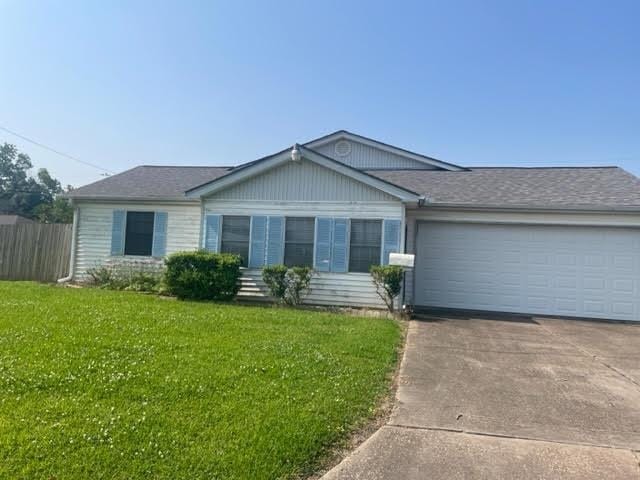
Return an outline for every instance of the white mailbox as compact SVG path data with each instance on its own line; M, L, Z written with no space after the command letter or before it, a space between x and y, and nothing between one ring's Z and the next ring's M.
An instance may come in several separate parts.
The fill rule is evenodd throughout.
M396 265L401 266L407 268L414 268L414 263L415 255L411 254L394 253L390 253L389 258L389 265Z

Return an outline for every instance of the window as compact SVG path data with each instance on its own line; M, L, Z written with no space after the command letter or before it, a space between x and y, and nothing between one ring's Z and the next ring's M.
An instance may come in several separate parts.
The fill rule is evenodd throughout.
M142 212L128 211L126 214L126 229L124 255L151 256L152 252L154 225L154 212Z
M380 264L381 252L382 220L368 220L352 219L351 223L349 259L349 272L368 272L371 265L376 265Z
M224 253L230 253L240 255L242 259L242 266L246 267L248 262L250 233L250 216L223 216L222 224L221 247L220 251Z
M284 263L288 266L313 266L314 237L315 219L312 217L286 217L285 238Z

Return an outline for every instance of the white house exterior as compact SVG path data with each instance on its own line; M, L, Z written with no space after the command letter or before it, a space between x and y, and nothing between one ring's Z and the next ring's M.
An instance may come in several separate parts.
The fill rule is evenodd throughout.
M239 253L245 261L240 297L262 299L267 295L259 270L263 265L279 263L311 265L315 271L307 303L323 305L382 307L368 272L370 264L387 263L390 251L416 254L415 269L408 274L404 302L416 306L629 320L640 320L640 180L616 167L554 168L464 168L340 130L332 134L237 167L138 167L81 188L69 194L75 207L71 278L82 282L88 269L107 262L146 258L153 262L175 251L201 249Z

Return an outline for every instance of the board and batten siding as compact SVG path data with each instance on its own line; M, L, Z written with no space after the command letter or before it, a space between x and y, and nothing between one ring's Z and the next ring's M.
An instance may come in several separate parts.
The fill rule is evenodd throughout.
M350 153L344 156L340 156L336 154L335 144L344 140L338 139L317 147L312 147L315 151L358 169L436 169L434 167L414 159L409 158L366 145L355 141L347 140L350 145Z
M394 197L386 193L321 166L307 160L302 160L298 162L288 162L264 173L246 180L213 194L212 198L238 200L253 200L258 199L267 201L278 200L291 201L295 200L314 201L332 200L337 201L395 201Z
M87 276L87 270L103 264L111 258L111 243L113 210L143 211L158 211L167 212L167 225L166 254L184 250L193 250L199 248L201 219L201 207L199 203L172 204L160 203L77 203L79 214L78 218L74 280L84 280Z

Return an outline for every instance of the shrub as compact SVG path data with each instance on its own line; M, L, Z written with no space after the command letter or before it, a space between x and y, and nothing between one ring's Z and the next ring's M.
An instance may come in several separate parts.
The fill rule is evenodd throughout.
M279 265L266 266L262 269L262 278L269 289L271 296L281 301L284 299L286 289L285 276L289 268L281 264Z
M97 266L87 270L87 275L91 278L90 283L99 286L104 286L108 285L112 282L113 278L113 273L111 269L105 266Z
M271 295L277 299L279 303L283 303L287 305L294 306L300 304L304 295L308 293L312 272L311 268L300 266L289 268L284 265L274 265L263 268L262 276L270 291Z
M213 253L201 250L193 252L180 252L170 255L165 261L166 268L165 277L165 284L168 292L182 299L213 300L230 300L235 297L239 289L239 282L241 259L238 255Z
M141 292L158 292L162 281L162 274L161 270L155 269L150 269L144 265L121 263L123 264L109 264L95 267L87 270L87 274L91 277L91 283L101 288L116 290L129 290Z
M162 274L142 271L132 273L128 280L128 285L124 288L127 290L142 292L159 292L161 287L162 279Z
M378 294L382 299L391 313L394 313L394 300L401 293L404 275L404 271L402 267L395 265L375 265L369 268Z

